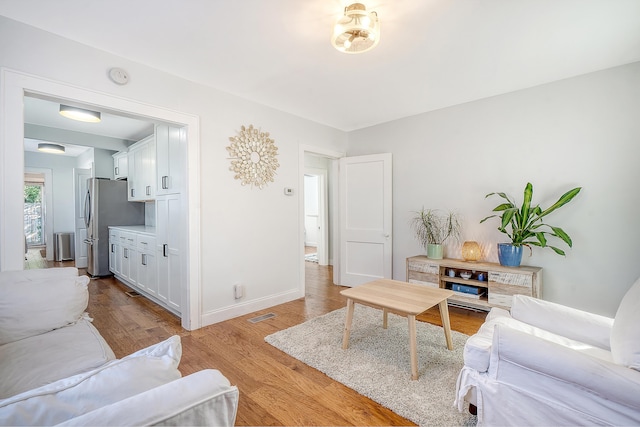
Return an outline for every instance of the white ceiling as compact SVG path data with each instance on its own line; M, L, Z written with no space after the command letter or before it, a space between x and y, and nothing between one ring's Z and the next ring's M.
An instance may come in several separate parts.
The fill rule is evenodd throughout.
M35 124L48 127L73 131L119 139L126 139L132 141L137 141L147 136L153 132L153 125L149 122L121 116L100 110L102 120L98 123L93 123L81 122L67 118L59 114L60 102L55 102L48 100L27 96L24 100L25 115L24 122L30 124ZM76 106L83 107L85 106L73 104ZM66 101L61 103L69 105Z
M363 0L367 7L378 12L381 24L381 41L373 51L358 55L341 54L331 46L329 40L333 24L342 12L345 2L338 0L121 0L99 1L73 0L0 0L0 14L68 38L215 88L346 131L357 129L396 119L633 62L640 61L640 0Z
M73 157L77 157L91 148L87 146L83 146L68 144L64 143L64 144L55 142L56 144L64 146L66 152L58 154L54 153L57 155L61 155ZM38 152L38 144L44 141L35 139L25 138L24 141L24 151L34 152Z
M81 154L94 144L91 137L93 134L118 140L137 141L153 133L153 123L128 117L119 116L105 111L101 111L101 121L97 123L80 122L66 118L59 114L60 102L27 96L24 99L24 123L81 133L72 138L76 141L86 140L85 145L74 145L66 142L52 141L44 137L36 139L25 138L24 145L25 151L37 151L38 143L45 141L64 145L66 151L63 155L75 157ZM84 107L82 104L74 106Z

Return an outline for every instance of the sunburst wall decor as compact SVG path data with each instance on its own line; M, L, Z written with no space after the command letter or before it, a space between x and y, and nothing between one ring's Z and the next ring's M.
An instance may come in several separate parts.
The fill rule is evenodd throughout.
M235 173L234 178L241 180L241 185L247 185L256 186L261 189L269 182L274 182L274 178L277 168L280 166L276 158L278 149L275 144L273 139L269 138L269 133L256 128L251 125L247 128L243 125L237 136L230 137L231 145L226 148L230 154L231 164L230 170Z

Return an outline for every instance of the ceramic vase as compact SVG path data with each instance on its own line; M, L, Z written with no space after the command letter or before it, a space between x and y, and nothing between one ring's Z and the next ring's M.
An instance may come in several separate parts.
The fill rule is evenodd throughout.
M523 246L515 246L510 243L498 243L498 255L499 263L504 266L515 267L520 266L522 257Z
M444 249L443 245L439 244L428 244L427 247L427 257L431 259L443 259L443 255Z

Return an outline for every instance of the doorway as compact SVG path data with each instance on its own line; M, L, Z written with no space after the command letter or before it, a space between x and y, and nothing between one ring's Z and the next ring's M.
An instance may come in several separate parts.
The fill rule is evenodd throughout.
M326 168L328 196L327 216L328 220L327 245L329 252L328 263L331 268L332 284L354 286L376 278L392 278L392 159L389 153L373 155L346 157L343 153L307 146L300 146L300 187L304 193L306 171L311 167ZM304 194L300 199L300 258L303 265L301 269L301 297L306 296L305 225Z
M327 169L306 168L304 179L304 216L305 260L307 262L315 262L321 266L325 266L329 264L328 248L330 244L329 237L328 212L329 206L328 200L327 177Z
M23 224L24 228L22 234L26 241L25 247L30 246L39 248L36 258L42 257L42 264L46 264L46 261L53 260L54 241L53 236L53 220L52 207L53 203L52 186L52 170L47 168L29 167L25 167L23 173L25 186L34 183L42 186L41 199L41 209L42 213L41 218L42 223L41 234L42 239L40 243L32 242L31 246L27 235L32 232L33 226L26 223L27 219L23 217L25 221ZM24 200L27 201L27 195L23 194Z
M185 305L182 316L182 324L185 329L190 330L199 328L201 324L200 300L201 296L200 258L200 241L189 236L200 236L200 222L199 129L199 118L196 116L70 85L7 69L2 69L0 79L4 84L4 89L0 94L0 102L4 107L0 112L0 121L6 127L0 135L0 151L4 153L1 160L3 172L0 176L0 227L3 231L0 235L0 267L1 271L22 269L24 264L24 253L23 210L15 207L21 205L20 199L24 197L23 192L24 155L22 144L15 141L24 141L23 101L25 95L37 95L62 100L69 100L98 109L106 110L121 114L135 116L154 121L167 122L183 126L186 130L186 139L184 147L187 161L187 193L184 199L183 221L176 226L184 237L186 251L180 282L184 284L182 292Z
M24 191L24 229L26 244L27 248L44 247L46 243L45 236L45 211L44 204L45 196L44 175L40 174L25 174Z
M338 219L338 190L337 159L344 157L343 153L310 146L300 146L300 185L301 193L300 200L300 228L301 292L303 298L306 294L306 285L307 275L315 279L318 275L325 277L333 284L339 283L336 272L339 261L339 256L337 250L339 240L337 223ZM315 250L318 262L307 261L307 253Z

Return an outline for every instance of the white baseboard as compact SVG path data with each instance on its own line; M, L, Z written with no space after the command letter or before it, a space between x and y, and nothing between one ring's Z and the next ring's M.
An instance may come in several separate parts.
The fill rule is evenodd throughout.
M234 318L257 311L261 310L298 299L304 297L304 292L297 289L263 298L240 303L227 307L207 312L202 314L201 323L202 327L210 325Z

